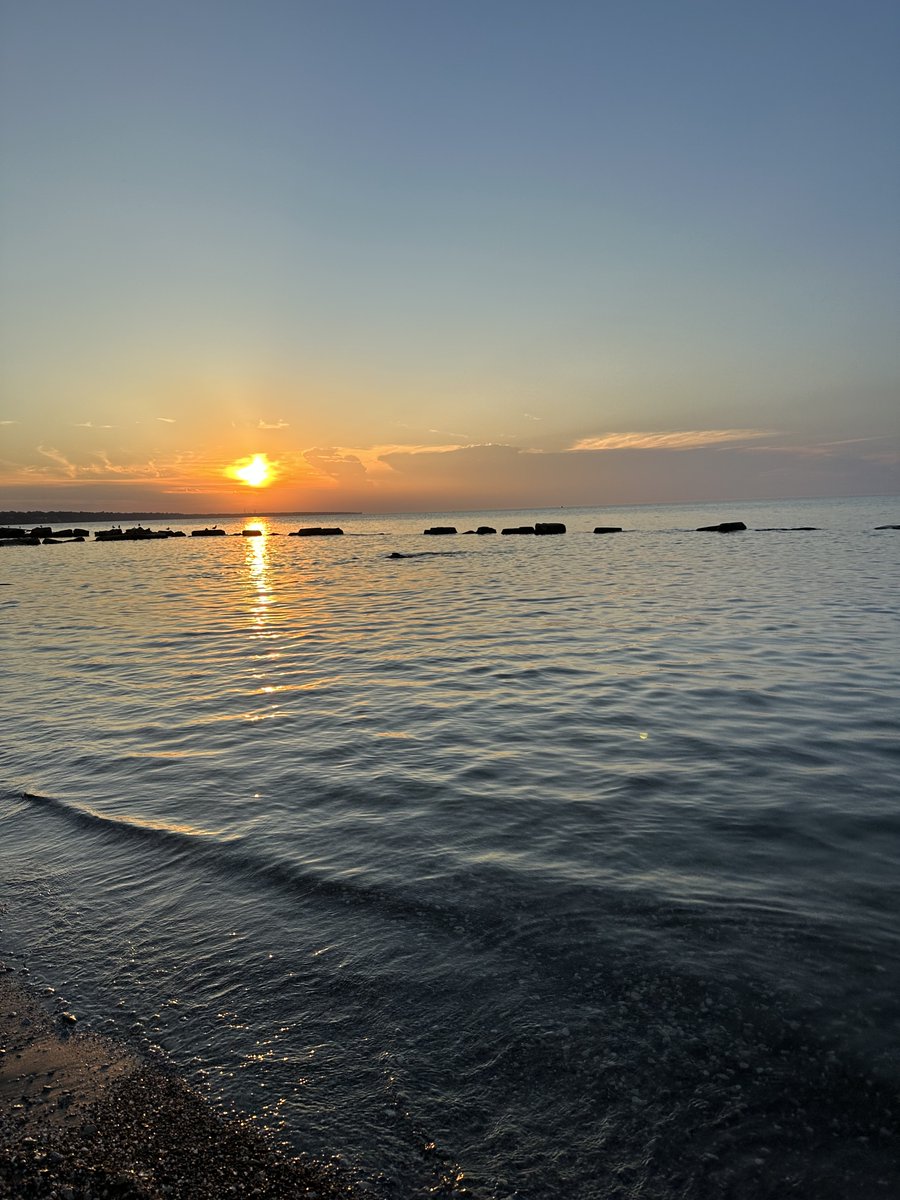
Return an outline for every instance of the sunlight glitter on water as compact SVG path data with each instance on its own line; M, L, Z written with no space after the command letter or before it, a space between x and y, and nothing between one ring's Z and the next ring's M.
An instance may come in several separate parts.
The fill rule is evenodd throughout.
M252 518L262 536L79 548L81 560L41 555L0 594L15 639L5 658L7 696L16 698L5 727L0 859L7 882L4 949L26 948L34 975L65 987L85 1022L160 1044L187 1070L203 1068L222 1097L276 1115L299 1145L325 1155L340 1149L376 1195L407 1198L451 1183L461 1170L474 1196L783 1196L792 1174L825 1198L895 1169L879 1132L897 1106L900 949L893 921L900 875L896 724L900 700L897 542L872 533L889 501L752 510L757 525L821 524L821 535L698 536L709 510L632 510L619 541L591 536L609 514L566 514L570 532L562 539L468 538L439 553L421 533L429 518L354 518L342 539L288 539L293 522Z

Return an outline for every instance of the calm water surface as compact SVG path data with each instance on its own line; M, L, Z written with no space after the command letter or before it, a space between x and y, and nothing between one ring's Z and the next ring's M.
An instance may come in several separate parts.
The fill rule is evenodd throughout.
M0 753L0 954L58 992L87 1025L163 1051L223 1102L260 1112L300 1149L339 1159L373 1197L600 1198L897 1196L900 1185L900 738L900 533L873 527L900 521L900 502L891 499L681 508L341 518L343 539L287 539L298 519L222 523L264 527L267 537L0 549L3 738ZM423 538L427 524L510 525L556 518L570 528L563 538ZM752 531L732 536L695 533L695 525L743 518ZM815 532L754 532L758 527L817 525ZM624 525L623 535L593 536L595 524Z

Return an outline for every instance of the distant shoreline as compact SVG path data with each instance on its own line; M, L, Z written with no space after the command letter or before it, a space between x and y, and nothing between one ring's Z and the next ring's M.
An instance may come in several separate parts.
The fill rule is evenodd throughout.
M12 510L0 511L0 524L7 525L52 523L82 521L91 522L149 520L184 520L218 518L243 518L248 517L271 518L288 517L357 516L364 515L361 511L331 510L268 512L253 509L239 512L204 512L200 513L137 511L130 512L116 511L32 510Z

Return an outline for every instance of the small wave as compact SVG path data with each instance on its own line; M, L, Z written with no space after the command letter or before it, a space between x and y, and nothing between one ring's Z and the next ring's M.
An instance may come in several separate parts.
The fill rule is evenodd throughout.
M103 814L92 808L55 798L27 792L22 792L22 800L49 808L75 823L90 828L140 837L157 838L181 845L185 841L199 840L220 842L233 840L233 836L216 831L206 830L185 823L176 825L160 821L153 821L129 815L113 817Z
M191 864L249 885L262 884L294 895L319 896L344 906L355 905L407 920L412 916L431 916L452 924L452 920L436 905L433 909L419 898L414 904L401 894L360 879L328 878L313 873L308 866L264 856L247 844L244 837L187 825L148 820L129 815L113 816L101 813L91 807L52 797L22 791L21 798L32 805L40 806L74 825L110 840L139 838L169 852L173 861L189 860Z

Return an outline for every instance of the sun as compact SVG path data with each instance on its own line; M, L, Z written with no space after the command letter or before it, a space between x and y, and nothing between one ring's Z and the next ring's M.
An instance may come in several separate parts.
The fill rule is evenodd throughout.
M249 458L239 459L226 468L226 474L251 487L258 488L265 487L273 481L275 464L269 462L265 453L258 453Z

